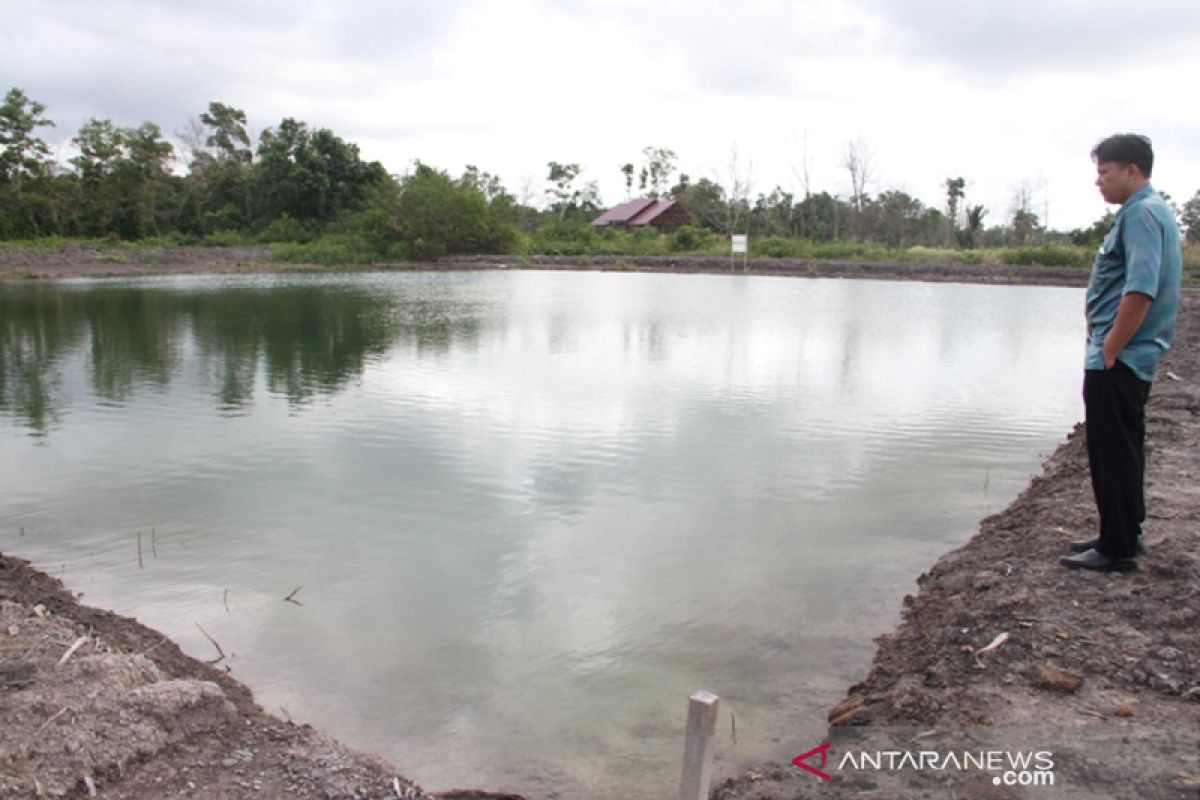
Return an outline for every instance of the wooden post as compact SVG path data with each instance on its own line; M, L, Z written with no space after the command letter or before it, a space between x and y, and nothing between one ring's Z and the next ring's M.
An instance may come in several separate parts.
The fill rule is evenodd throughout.
M708 800L711 760L711 744L715 731L719 701L718 696L705 691L699 691L690 697L680 793L680 800Z

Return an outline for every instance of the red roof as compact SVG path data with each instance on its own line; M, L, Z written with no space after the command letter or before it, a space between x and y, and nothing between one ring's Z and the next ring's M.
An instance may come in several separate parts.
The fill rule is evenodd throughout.
M593 220L592 224L599 227L611 224L645 224L645 222L637 223L633 221L636 217L643 216L645 212L653 208L659 201L644 198L625 202L609 210ZM650 218L657 215L653 213Z

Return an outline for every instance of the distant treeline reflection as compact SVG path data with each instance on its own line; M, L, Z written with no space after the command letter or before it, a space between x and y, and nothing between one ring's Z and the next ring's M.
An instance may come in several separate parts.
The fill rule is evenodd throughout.
M84 288L49 284L25 284L0 287L0 409L42 435L66 412L72 399L66 387L80 374L100 400L122 405L140 392L163 391L182 374L185 360L197 363L218 407L233 410L252 402L260 375L266 390L299 405L318 395L335 393L362 374L366 363L402 343L423 353L436 353L457 345L475 346L481 322L459 303L427 299L415 300L347 286L309 285L191 291L120 286Z

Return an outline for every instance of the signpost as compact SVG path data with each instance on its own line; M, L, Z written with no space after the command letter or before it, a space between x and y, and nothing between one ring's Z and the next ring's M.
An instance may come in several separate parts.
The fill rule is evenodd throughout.
M748 234L733 234L731 237L731 269L733 264L735 254L743 254L743 269L745 270L748 265Z

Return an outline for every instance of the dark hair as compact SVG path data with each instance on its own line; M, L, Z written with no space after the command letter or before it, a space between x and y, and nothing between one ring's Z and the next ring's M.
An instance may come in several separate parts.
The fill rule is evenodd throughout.
M1151 177L1154 157L1150 138L1137 134L1115 134L1099 142L1093 149L1091 153L1092 158L1097 164L1109 162L1125 165L1135 164L1146 179Z

